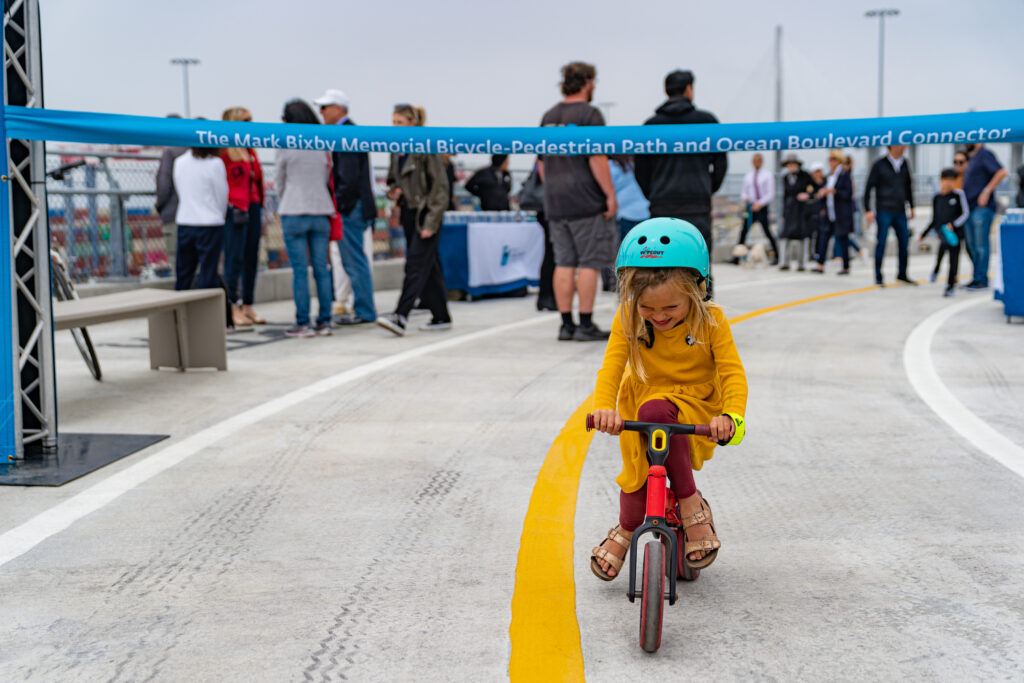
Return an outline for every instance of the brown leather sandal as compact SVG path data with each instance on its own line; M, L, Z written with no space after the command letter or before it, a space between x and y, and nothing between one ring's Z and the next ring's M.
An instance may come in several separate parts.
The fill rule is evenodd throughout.
M606 539L593 549L590 563L592 571L597 577L605 581L611 581L618 576L621 570L625 557L620 558L603 547L604 543L610 540L626 550L629 550L632 533L627 536L620 532L621 527L617 525L609 531ZM611 575L601 568L598 560L606 562L615 570L615 574Z
M687 535L684 544L683 558L687 566L696 569L706 568L716 559L718 550L722 545L716 534L712 513L710 507L705 499L701 496L701 509L692 515L683 519L684 537L686 534L685 530L694 526L706 524L711 527L711 535L695 541L690 541ZM694 552L704 552L705 556L698 560L690 560L689 555Z

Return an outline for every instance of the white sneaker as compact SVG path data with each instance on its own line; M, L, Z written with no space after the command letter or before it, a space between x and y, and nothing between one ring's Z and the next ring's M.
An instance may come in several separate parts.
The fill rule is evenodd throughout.
M380 326L398 336L404 336L406 329L406 320L401 316L395 313L378 316L376 323Z
M452 326L451 321L441 322L437 322L432 320L428 323L426 323L419 326L419 331L443 331L450 330Z

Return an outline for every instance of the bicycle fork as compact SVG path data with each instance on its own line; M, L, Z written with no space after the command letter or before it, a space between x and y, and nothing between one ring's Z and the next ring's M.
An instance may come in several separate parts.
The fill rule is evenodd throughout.
M650 463L647 481L647 492L645 521L633 534L630 546L630 562L628 598L632 603L637 596L636 587L637 551L640 538L645 535L653 535L666 545L668 550L666 561L669 587L668 596L669 604L673 605L677 599L677 582L678 540L674 529L669 526L665 517L667 482L667 471L664 465L668 455L669 437L663 429L655 429L649 437L648 456Z

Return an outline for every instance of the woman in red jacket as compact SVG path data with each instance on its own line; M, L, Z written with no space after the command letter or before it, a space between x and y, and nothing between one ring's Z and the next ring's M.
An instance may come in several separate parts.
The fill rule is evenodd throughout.
M246 327L267 322L252 309L262 224L262 210L265 194L262 170L254 149L240 148L229 148L222 151L222 157L226 167L229 187L229 204L224 233L224 267L227 295L232 304L234 325ZM251 111L243 107L233 107L224 111L222 119L228 121L252 121ZM241 296L239 296L239 282L241 278Z

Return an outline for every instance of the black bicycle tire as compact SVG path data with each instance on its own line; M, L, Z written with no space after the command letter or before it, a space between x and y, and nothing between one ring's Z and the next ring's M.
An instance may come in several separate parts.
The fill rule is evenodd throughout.
M666 576L666 554L661 540L651 540L646 543L644 551L643 574L643 591L641 596L640 647L648 653L653 653L660 649L664 609L664 596Z
M70 329L72 336L87 366L96 381L102 381L102 373L96 353L89 334L86 327Z
M102 381L102 373L99 361L89 334L86 327L69 329L74 341L90 372L97 381ZM54 293L59 300L64 301L76 299L77 297L71 285L63 271L58 265L52 264L52 280L55 284Z
M52 282L57 286L53 287L53 295L60 301L70 300L75 298L75 294L61 266L51 260L51 268Z

